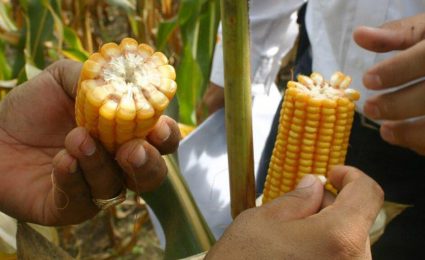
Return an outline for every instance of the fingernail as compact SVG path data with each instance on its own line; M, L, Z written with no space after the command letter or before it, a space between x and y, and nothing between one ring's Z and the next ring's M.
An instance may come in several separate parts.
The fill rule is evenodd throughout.
M140 168L143 164L144 165L147 160L147 157L146 152L143 146L138 146L130 155L128 160L131 165L136 168Z
M321 175L316 175L316 176L322 184L323 185L325 185L327 181L327 178L325 176Z
M367 88L376 89L382 88L382 83L381 79L378 75L374 74L370 74L368 73L364 75L363 82L364 84Z
M318 178L311 174L306 174L301 180L298 184L296 188L297 189L306 188L311 186L316 182Z
M379 107L371 103L367 102L366 102L364 107L364 111L367 116L373 119L377 119L381 118L381 113Z
M380 132L381 132L381 136L384 140L388 142L393 143L395 142L395 138L393 130L388 126L383 124L381 127Z
M156 137L162 141L164 141L168 139L171 133L170 129L167 123L165 122L164 122L160 125L161 126L157 128L155 132Z
M94 154L96 150L96 145L94 141L91 137L87 136L83 143L80 146L80 151L86 156L90 156Z

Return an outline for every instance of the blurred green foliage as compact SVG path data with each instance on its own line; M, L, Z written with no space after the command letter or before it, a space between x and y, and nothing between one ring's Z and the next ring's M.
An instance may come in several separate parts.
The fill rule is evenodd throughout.
M8 86L21 83L35 75L55 60L67 58L79 61L83 61L104 42L119 41L125 37L131 37L154 46L168 55L176 68L177 74L177 81L179 88L177 94L179 121L186 124L196 125L195 110L208 82L220 11L218 0L77 0L0 0L0 87Z

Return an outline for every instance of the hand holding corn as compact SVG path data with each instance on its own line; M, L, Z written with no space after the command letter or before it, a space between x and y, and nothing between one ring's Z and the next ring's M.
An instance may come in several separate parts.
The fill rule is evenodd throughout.
M126 38L121 41L120 45L113 43L104 44L101 48L99 53L92 54L83 66L77 94L76 107L76 120L78 125L86 127L92 136L99 139L106 148L111 152L115 151L120 145L134 138L144 138L152 128L173 97L177 88L174 68L168 64L168 59L160 52L156 52L149 46L145 44L139 44L134 39Z
M93 216L100 211L93 203L92 198L107 199L114 197L124 189L128 188L138 191L151 190L161 184L167 173L166 166L161 155L175 151L179 141L179 130L175 121L165 116L160 116L157 122L143 139L138 138L125 142L118 147L114 155L106 151L103 145L93 139L86 128L75 126L75 92L81 69L81 63L64 60L52 65L35 78L13 89L1 103L0 112L0 210L20 220L47 225L62 225L79 223Z
M209 252L206 259L371 259L370 243L368 232L380 210L383 202L383 192L379 185L366 175L355 168L344 166L336 166L329 172L328 179L331 184L340 191L334 201L328 201L323 189L323 185L315 175L309 175L300 182L295 190L260 207L247 210L240 214L225 232L222 237Z

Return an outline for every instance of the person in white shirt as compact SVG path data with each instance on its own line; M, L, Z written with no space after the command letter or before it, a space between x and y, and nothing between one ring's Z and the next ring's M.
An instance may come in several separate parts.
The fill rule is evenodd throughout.
M358 104L346 164L358 167L374 178L384 189L387 200L413 205L398 217L389 225L385 234L374 247L374 255L377 259L390 257L403 258L408 256L420 258L425 255L421 247L425 244L425 229L422 225L425 214L425 158L416 153L425 155L424 120L425 110L423 104L425 97L421 78L425 75L425 70L421 63L425 52L421 50L424 28L423 17L406 18L425 12L425 2L417 0L407 1L396 1L382 0L371 2L366 0L352 1L309 0L301 26L301 45L297 57L296 73L308 74L312 71L319 72L328 78L333 72L339 70L353 77L353 82L351 86L361 92L361 99ZM286 1L268 1L262 5L264 1L251 1L250 13L252 18L251 24L256 24L255 17L270 17L262 29L268 28L268 35L283 34L279 22L273 22L277 11L285 15ZM212 84L204 100L212 113L223 104L219 102L223 95L220 67L216 57L211 79ZM257 174L258 185L261 191L262 184L274 142L273 130L268 139ZM268 38L258 42L262 48L256 48L256 39L263 39L255 35L265 35L263 31L258 32L251 26L253 62L260 60L254 49L267 50L262 44L266 43ZM389 30L380 30L358 26L378 27L382 25ZM267 13L262 16L252 15L257 11ZM386 23L404 18L403 22ZM253 79L257 67L253 64ZM277 76L271 70L269 77ZM297 1L300 6L305 1ZM407 150L396 146L408 147ZM402 91L397 86L405 87Z

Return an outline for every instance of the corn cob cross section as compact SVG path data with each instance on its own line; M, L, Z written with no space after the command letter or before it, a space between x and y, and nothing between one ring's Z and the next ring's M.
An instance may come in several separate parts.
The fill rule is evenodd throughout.
M102 46L99 52L93 53L83 65L77 90L76 107L76 117L77 125L86 127L92 136L98 139L110 152L114 152L121 144L135 138L144 138L166 108L176 92L177 86L174 80L176 76L174 68L169 64L166 56L160 52L156 52L149 46L145 44L139 44L136 40L129 38L124 38L119 45L112 43L107 43Z
M352 79L340 72L335 72L328 82L318 73L314 73L309 76L299 75L296 81L288 81L281 110L278 132L269 167L264 188L263 203L271 200L294 189L297 184L305 174L316 174L325 176L330 166L344 163L355 109L354 101L360 98L359 92L348 88ZM326 188L332 190L331 184L327 184Z

